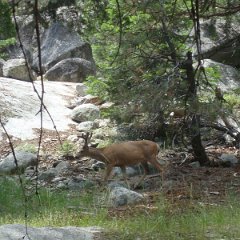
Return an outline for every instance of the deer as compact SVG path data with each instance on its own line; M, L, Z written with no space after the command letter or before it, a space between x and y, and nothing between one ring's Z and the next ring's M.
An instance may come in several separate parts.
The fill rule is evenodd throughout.
M93 147L89 147L88 144L92 136L93 135L88 132L79 136L80 138L84 139L84 144L82 149L78 152L78 157L89 157L105 163L106 167L104 179L104 182L107 183L109 177L112 171L113 167L120 167L122 172L123 177L129 188L127 180L126 173L126 166L136 165L137 164L141 164L144 170L144 174L138 183L133 187L137 187L144 179L149 172L148 162L152 164L156 168L157 168L161 175L163 171L162 165L158 162L157 158L160 148L157 143L149 140L129 141L117 143L112 144L108 146L100 148Z

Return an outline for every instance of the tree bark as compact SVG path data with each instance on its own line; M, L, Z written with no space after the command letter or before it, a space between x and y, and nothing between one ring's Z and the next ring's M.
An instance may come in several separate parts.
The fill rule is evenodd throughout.
M200 115L196 113L192 113L191 132L191 143L193 150L194 156L196 161L200 161L199 162L201 166L206 165L209 163L209 159L206 153L205 149L202 144L201 138L200 125ZM188 90L186 96L186 103L189 101L195 102L197 98L197 92L196 83L193 65L192 54L193 53L189 52L187 54L187 59L181 64L181 68L186 70L186 79L188 83Z

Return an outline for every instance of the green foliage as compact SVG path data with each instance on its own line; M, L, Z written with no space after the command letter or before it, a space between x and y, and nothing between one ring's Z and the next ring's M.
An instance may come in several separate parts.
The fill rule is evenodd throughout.
M16 151L17 150L33 153L36 153L37 151L37 149L35 145L27 143L23 144L21 144L16 147Z
M160 114L166 114L169 112L168 108L174 104L172 96L166 94L169 89L174 92L173 88L178 90L181 88L185 93L184 82L179 78L180 73L173 68L174 64L169 60L172 50L169 45L169 41L174 45L175 51L180 53L186 50L185 43L186 36L189 32L191 22L187 15L181 15L181 20L171 17L174 11L181 13L184 9L182 1L176 2L176 6L166 2L162 6L160 2L149 1L148 3L139 3L119 1L120 10L114 0L110 0L102 5L104 8L104 14L94 22L95 30L93 37L89 35L89 39L93 46L93 51L96 61L99 66L99 75L102 78L89 78L88 84L92 92L97 94L115 103L115 107L110 110L105 114L109 114L119 122L133 122L142 121L141 117L143 112L145 121L155 117ZM162 19L168 24L167 33L164 29ZM180 34L175 34L177 30ZM88 6L90 9L90 2ZM121 12L121 19L119 15Z
M65 140L62 144L63 145L59 146L58 151L61 155L66 157L73 156L76 151L77 150L75 145L70 141L69 140Z
M240 108L240 94L230 93L229 94L225 94L224 97L224 98L230 106L231 110L233 108Z
M15 29L11 19L11 10L9 6L8 1L3 1L1 0L0 3L0 35L0 39L6 39L11 38L15 36Z
M159 125L169 121L169 113L175 108L179 106L184 106L188 89L188 84L186 80L186 72L176 67L175 61L180 62L184 59L190 45L195 42L190 33L193 28L192 20L188 13L191 8L191 1L175 1L174 3L167 1L139 1L141 2L118 0L120 7L119 9L115 0L107 1L86 1L84 5L78 1L80 7L84 6L83 15L85 20L84 36L88 35L88 40L92 43L94 56L98 65L99 75L98 79L94 78L89 79L88 83L91 91L110 101L114 102L115 106L103 114L114 118L119 123L133 123L140 126L144 120L146 126L153 119L158 118L166 118L161 120ZM205 77L202 75L198 82L199 84L197 99L198 105L190 106L186 106L191 112L196 107L195 113L199 112L209 119L215 119L214 109L216 104L215 99L214 92L206 83ZM226 1L213 1L210 3L205 2L199 2L199 9L202 14L214 14L216 11L216 3L220 6L232 6L237 3ZM220 70L216 67L208 67L206 71L208 79L214 89L217 84L220 75ZM209 110L209 117L207 114L206 109ZM219 111L222 106L218 106Z
M12 22L11 15L11 10L7 1L0 1L0 57L5 58L6 56L7 55L3 53L3 50L8 46L15 43L16 42L15 35L15 28Z
M218 83L221 76L220 74L221 72L218 66L213 66L215 67L209 67L205 68L206 74L211 85L212 84L214 86L216 86Z
M95 96L99 96L101 99L106 100L107 100L107 95L108 85L107 85L105 80L104 79L99 77L100 78L93 76L89 76L86 81L85 83L89 90L88 89L88 93L89 93Z

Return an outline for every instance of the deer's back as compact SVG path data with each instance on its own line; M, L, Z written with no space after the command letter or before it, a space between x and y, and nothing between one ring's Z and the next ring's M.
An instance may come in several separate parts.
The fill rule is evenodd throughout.
M101 150L104 155L117 166L126 165L132 165L136 164L140 162L145 162L149 160L150 158L155 157L158 153L158 149L159 151L158 145L154 142L147 140L143 140L139 141L131 141L119 143L116 143L104 148Z

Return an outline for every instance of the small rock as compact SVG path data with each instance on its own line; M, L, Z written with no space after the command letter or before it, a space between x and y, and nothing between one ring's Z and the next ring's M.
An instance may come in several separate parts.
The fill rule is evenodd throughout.
M47 181L51 181L53 179L57 176L58 172L55 168L51 168L39 174L39 180Z
M67 184L66 184L63 182L59 182L56 186L57 189L67 189Z
M222 154L219 159L225 164L229 164L231 166L237 165L239 162L238 158L234 155L232 154Z
M106 165L105 164L105 163L98 161L97 162L91 165L91 169L95 170L93 171L98 171L100 169L104 169Z
M78 125L76 128L78 131L83 132L87 132L92 130L95 126L94 122L92 121L84 121L86 122L82 122L79 124Z
M37 155L32 153L21 151L16 151L15 154L20 172L24 172L27 167L30 166L35 166L37 163ZM14 158L12 153L10 154L0 162L0 175L16 174L17 173L17 169Z
M106 110L112 107L114 104L113 102L106 102L100 105L100 110Z
M80 138L76 135L72 135L68 136L67 140L73 142L77 142L79 139Z
M60 161L56 167L54 168L57 170L58 174L59 174L64 171L68 170L69 166L70 166L69 162L64 161Z
M76 85L76 92L78 96L84 96L88 93L86 93L87 91L87 87L82 83L80 83Z
M55 183L60 182L64 180L66 180L66 178L64 177L56 177L50 182Z
M126 183L119 182L115 181L112 181L114 182L110 182L108 185L108 187L111 191L112 190L115 188L121 187L126 188L128 187Z
M114 207L117 207L125 205L134 204L138 203L144 200L144 196L143 195L131 190L127 189L123 187L116 187L111 190L109 197L109 204Z
M94 96L90 94L88 94L82 97L79 97L77 101L76 100L76 105L80 105L90 103L95 105L99 105L103 102L98 96Z
M93 187L94 185L95 187L95 183L89 180L81 178L74 178L69 180L67 186L68 184L68 189L71 190L81 190Z
M126 175L129 177L135 176L140 174L140 170L138 166L138 170L136 167L136 169L132 167L126 167ZM113 172L113 176L122 176L122 173L121 168L117 167L115 167L112 172Z
M76 107L72 110L71 118L72 120L77 122L92 121L100 117L100 111L98 107L93 104L89 103L88 104L84 104Z

